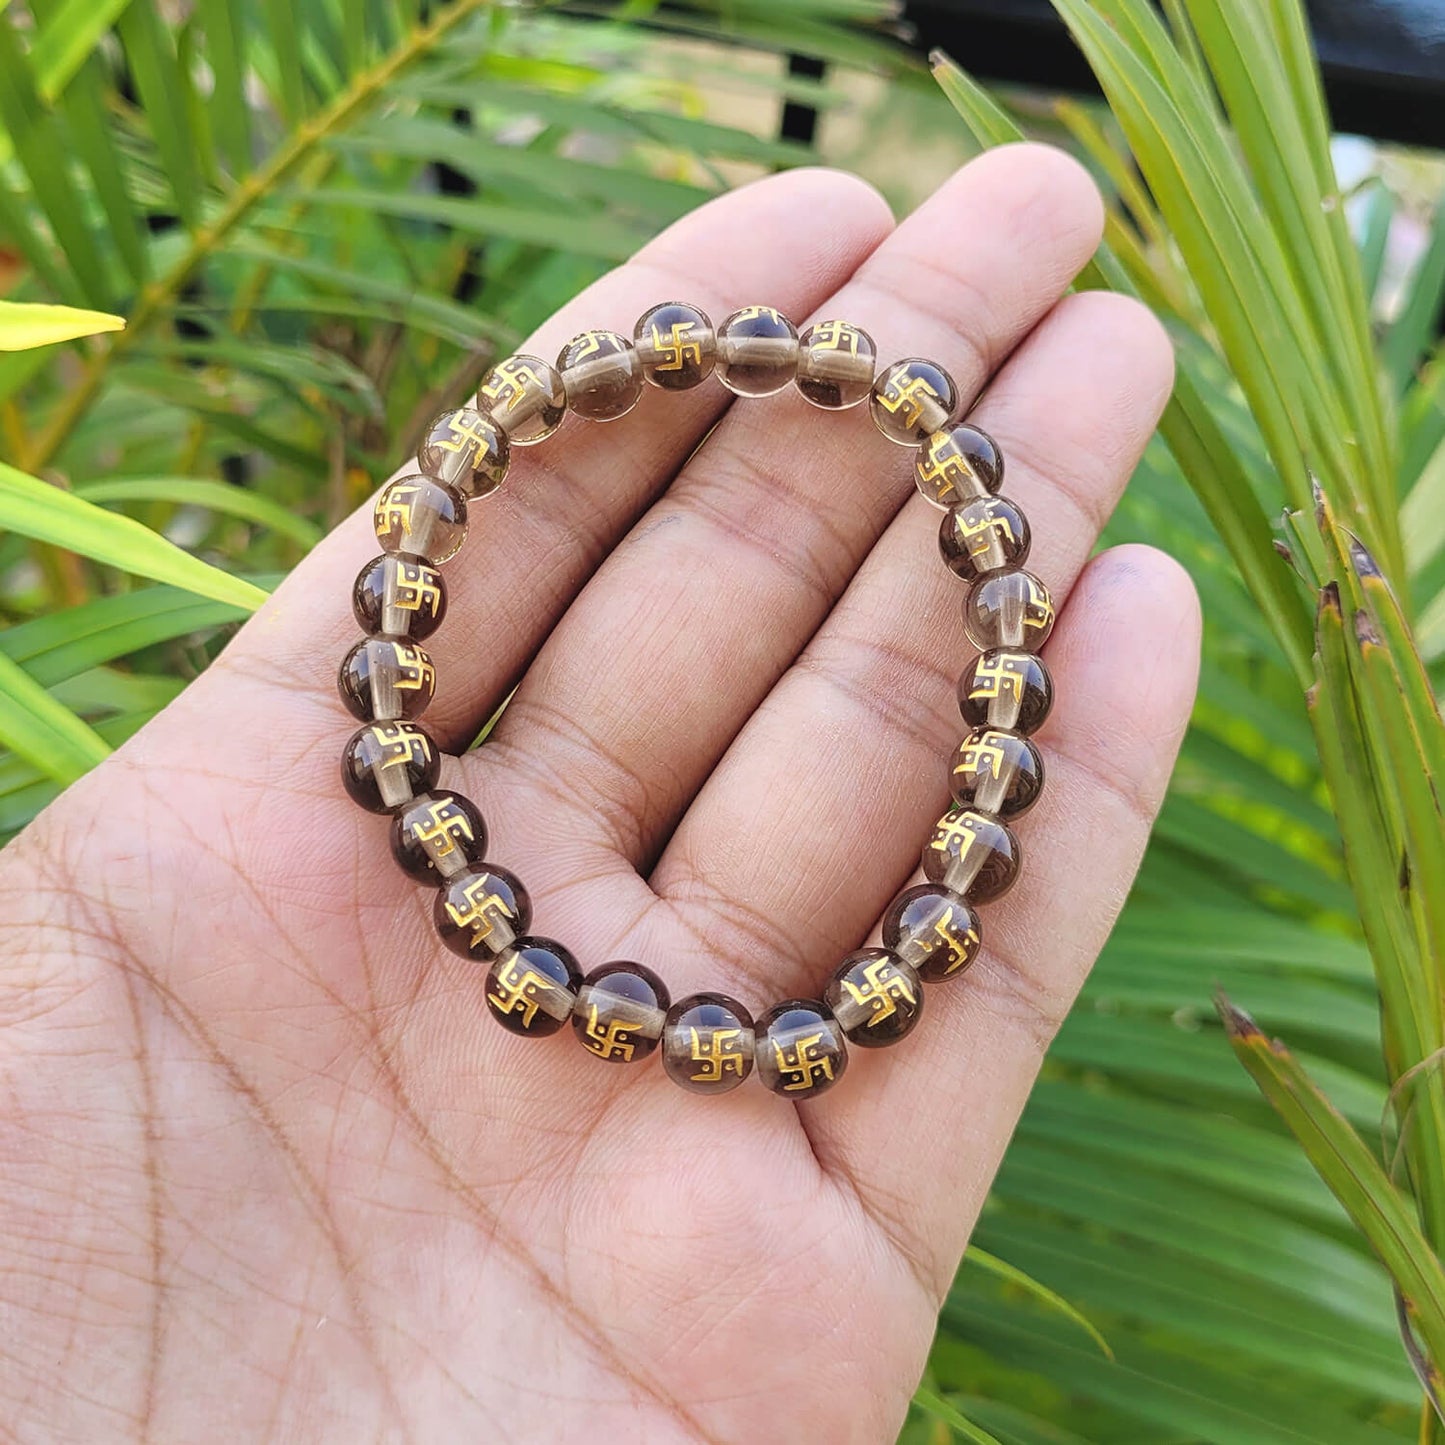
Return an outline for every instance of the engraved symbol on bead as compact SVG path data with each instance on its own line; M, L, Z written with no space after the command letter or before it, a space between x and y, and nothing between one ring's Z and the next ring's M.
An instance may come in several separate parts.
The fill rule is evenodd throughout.
M969 851L978 840L978 833L971 820L965 815L945 815L936 826L928 847L943 853L951 854L960 859L966 858Z
M870 1010L871 1014L866 1026L871 1028L897 1013L897 1005L900 1001L911 1007L917 1004L916 995L906 979L889 958L885 957L870 962L862 971L863 983L859 985L846 978L841 980L843 986L855 1003Z
M505 400L505 410L514 410L530 388L550 393L550 386L529 363L513 358L507 358L495 368L492 376L479 392L493 402Z
M434 860L449 856L461 846L475 841L474 832L467 815L446 799L435 799L427 804L421 815L410 824L409 831L414 842L428 847L428 851Z
M960 760L952 771L956 775L987 775L997 780L1002 778L1007 756L1003 747L995 740L1000 735L987 731L981 737L967 741L961 751Z
M399 691L432 691L435 684L435 670L428 656L418 648L408 643L393 641L392 645L397 674L391 684Z
M815 349L845 351L852 355L858 355L859 335L858 329L845 322L836 320L829 320L813 328L809 340L810 346Z
M654 362L654 369L660 371L681 371L689 360L698 365L702 365L702 351L700 341L687 339L687 335L697 324L693 321L678 321L673 324L665 337L654 322L651 327L652 345L654 350L667 359Z
M515 920L515 915L504 899L494 892L487 892L489 877L485 874L471 881L460 891L464 906L459 907L449 897L445 901L446 912L459 929L472 928L469 948L476 948L490 937L500 922L509 924ZM508 970L516 966L509 962Z
M442 594L440 586L433 580L434 575L430 569L416 563L398 562L396 566L396 578L393 601L394 605L404 610L416 612L424 609L431 617L436 617L442 604Z
M456 412L446 418L446 427L450 436L432 439L431 445L446 451L457 453L467 450L475 451L490 446L492 438L484 428L485 424L479 420L469 424L462 420L464 413Z
M1024 627L1036 630L1046 630L1051 627L1054 619L1054 608L1048 592L1030 573L1024 572L1019 574L1024 578L1027 591L1024 614Z
M969 693L970 700L992 700L1006 695L1016 700L1022 698L1025 664L1015 657L1002 655L982 658L976 667L973 684Z
M391 531L406 535L412 531L413 509L422 492L420 485L399 480L386 489L378 503L377 512L377 529Z
M777 325L785 325L784 319L776 309L770 306L762 305L748 305L735 313L731 319L735 322L739 322L767 317Z
M382 769L411 765L427 767L431 760L430 742L426 734L403 723L375 724L371 729L372 736L382 750L380 765Z
M977 558L983 557L989 550L993 541L990 533L998 533L998 542L1009 547L1018 541L1008 516L998 510L991 501L984 516L970 516L962 512L955 516L953 524L957 537L963 542L970 557Z
M957 444L948 432L940 432L932 435L921 451L916 466L917 475L922 481L932 484L934 494L940 502L952 495L962 495L959 486L960 481L972 478L972 473Z
M935 923L932 931L939 937L948 953L950 961L941 972L946 975L955 971L968 961L970 947L977 944L977 933L970 924L961 939L952 927L955 910L951 904L945 912Z
M796 1040L790 1047L786 1048L776 1039L771 1040L775 1060L780 1076L791 1077L792 1081L783 1083L783 1090L788 1092L809 1089L822 1080L832 1081L834 1076L832 1059L823 1048L824 1032L820 1031Z
M930 399L942 405L944 401L924 377L909 374L904 381L897 371L887 377L878 398L879 404L890 412L899 415L904 426L916 426L922 416L926 403Z
M630 1040L635 1025L628 1020L614 1018L601 1022L597 1005L593 1002L589 1009L583 1042L585 1047L603 1059L618 1058L630 1062L635 1054L635 1043Z
M741 1044L742 1032L741 1028L715 1029L710 1031L705 1042L698 1028L689 1027L691 1058L703 1067L689 1076L693 1081L703 1083L720 1083L729 1070L735 1071L740 1079L745 1075L745 1063Z
M516 1011L520 1012L523 1026L530 1027L539 1007L538 994L555 987L553 980L523 964L519 956L508 960L497 970L494 982L495 992L488 993L488 1000L499 1013L504 1015Z

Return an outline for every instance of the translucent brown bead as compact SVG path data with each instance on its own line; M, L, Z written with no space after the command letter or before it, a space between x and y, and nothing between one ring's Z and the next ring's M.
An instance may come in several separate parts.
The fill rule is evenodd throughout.
M878 352L870 335L860 328L841 320L826 320L810 327L800 336L796 380L797 388L810 403L823 409L840 410L862 403L871 394Z
M440 766L439 751L426 731L414 723L396 721L371 723L355 732L344 747L341 769L344 786L351 799L371 812L390 812L410 801L418 793L429 791L436 784Z
M747 1078L754 1064L754 1026L750 1013L739 1002L723 994L710 992L691 995L672 1005L665 1018L663 1034L663 1066L666 1074L683 1088L696 1093L719 1094L731 1091Z
M487 970L485 996L492 1017L509 1031L521 1035L545 1038L561 1029L573 1012L582 974L570 952L558 942L538 937L521 937L498 953Z
M994 648L983 653L961 674L958 690L960 712L966 724L973 728L988 726L1032 735L1044 723L1052 707L1053 691L1050 674L1041 659L1027 652Z
M909 1033L921 1018L924 998L918 975L911 966L885 949L864 949L845 958L828 982L822 998L850 1043L865 1047L880 1047L896 1042Z
M765 306L748 306L732 313L717 330L717 376L729 390L740 396L757 397L773 394L785 388L796 376L799 351L798 333L792 323L773 308Z
M494 491L504 480L509 466L510 444L506 435L489 416L473 408L467 407L443 413L433 421L418 450L418 466L425 475L452 486L466 498L477 499Z
M446 595L441 573L419 557L400 554L382 554L371 561L359 573L353 588L353 611L360 625L369 633L422 640L434 633L446 613Z
M686 303L666 302L652 308L639 318L634 331L634 344L647 382L665 390L684 390L697 386L712 373L716 360L716 338L712 324L706 313Z
M1020 867L1020 853L1017 841L1009 828L995 818L974 810L953 808L940 819L924 848L922 860L924 874L930 882L943 884L975 903L986 902L1003 894L1013 885Z
M566 412L566 390L558 371L541 359L528 355L515 355L499 363L483 380L476 393L478 402L513 445L531 445L543 441L558 428Z
M487 832L482 815L474 803L462 795L445 789L419 796L396 814L391 827L390 844L393 856L404 872L421 883L440 883L481 862L486 852Z
M670 998L662 979L642 964L624 961L604 964L587 975L578 993L572 1021L578 1039L587 1050L605 1061L624 1063L643 1059L652 1053L660 1042Z
M1043 765L1037 748L1020 734L1003 730L984 728L973 730L959 745L951 765L950 784L955 803L962 808L971 808L1007 819L1022 815L1038 800L1043 782Z
M907 358L891 365L878 375L872 386L870 409L875 424L883 435L896 443L911 446L921 443L932 434L946 428L958 407L958 391L953 379L941 366L922 358Z
M417 473L393 480L380 493L374 509L375 530L380 543L386 552L419 556L434 564L442 563L456 554L465 539L467 527L466 500L453 488Z
M950 508L943 518L939 534L939 546L944 562L957 575L970 583L985 572L1021 565L1027 558L1031 541L1030 528L1021 510L1001 495L974 498Z
M1036 652L1043 646L1052 630L1055 614L1049 593L1036 576L1024 570L1005 568L983 574L971 589L964 603L964 627L969 640L981 650L1001 648Z
M365 721L413 720L429 706L434 694L436 675L429 653L415 643L402 639L368 638L357 643L344 658L338 676L338 689L343 701L353 715Z
M755 1050L758 1075L766 1087L788 1099L801 1100L817 1097L840 1080L848 1065L844 1032L825 1004L819 1001L793 999L782 1002L763 1015L755 1026Z
M977 913L961 895L939 884L919 884L900 893L883 918L882 935L883 946L913 967L921 979L930 982L943 981L960 976L972 963L980 948L981 936Z
M997 444L983 431L967 423L930 434L924 441L915 460L915 479L919 492L933 505L947 508L970 498L999 492L1003 478L1003 458Z
M502 868L486 863L472 866L450 878L436 895L433 912L435 926L446 948L464 958L499 954L526 932L531 920L531 901L520 880Z
M558 355L557 367L562 377L569 407L577 415L591 421L605 421L620 418L636 405L643 391L644 382L641 362L632 343L618 333L605 330L593 330L579 334L564 346Z

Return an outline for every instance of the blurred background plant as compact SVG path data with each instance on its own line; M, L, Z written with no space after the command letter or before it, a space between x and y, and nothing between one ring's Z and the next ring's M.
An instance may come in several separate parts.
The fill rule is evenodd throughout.
M1445 671L1445 362L1436 333L1445 281L1445 221L1422 208L1442 187L1439 167L1370 152L1342 190L1302 17L1293 0L1166 0L1163 19L1142 0L1056 0L1110 104L1011 95L1005 108L940 56L935 77L899 41L885 0L504 8L481 0L14 0L0 7L0 692L0 836L6 836L185 687L264 592L413 445L420 425L568 295L709 194L768 169L822 159L869 175L902 212L974 148L1026 131L1068 144L1094 168L1112 202L1106 247L1083 283L1136 291L1167 317L1180 344L1180 390L1105 540L1148 539L1187 563L1206 603L1205 666L1200 700L1169 801L1124 918L1051 1056L949 1301L906 1439L1035 1445L1367 1445L1435 1434L1433 1360L1445 1361L1445 1094L1440 1075L1445 859L1438 800L1445 754L1435 696ZM810 141L778 139L789 106L818 118Z

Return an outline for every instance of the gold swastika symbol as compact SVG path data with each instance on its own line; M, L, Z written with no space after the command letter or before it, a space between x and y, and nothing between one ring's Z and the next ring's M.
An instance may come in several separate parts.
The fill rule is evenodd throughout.
M1014 544L1017 540L1008 515L995 510L991 502L983 515L970 516L966 511L955 514L953 523L957 536L963 541L970 556L977 558L988 550L993 539L990 534L996 533L1001 544Z
M767 317L778 325L783 325L783 317L774 307L762 305L750 305L739 310L732 320L739 322Z
M916 1007L917 998L909 982L894 966L892 960L886 957L871 961L863 970L864 983L860 986L845 978L842 984L855 1003L870 1010L872 1015L866 1026L871 1028L897 1013L899 1002Z
M1025 627L1037 630L1045 629L1051 625L1054 617L1054 611L1051 599L1046 589L1030 573L1020 573L1025 579L1028 594L1025 607L1024 618Z
M460 845L475 842L474 831L466 814L447 799L433 799L426 806L422 814L411 823L409 831L414 842L421 845L433 845L427 851L433 859L450 856Z
M553 980L527 966L519 955L508 960L497 972L488 1000L501 1015L520 1011L522 1027L530 1028L539 1006L538 997L541 992L549 990L555 986Z
M420 611L424 609L433 617L437 616L442 600L441 589L430 569L418 563L398 562L394 591L394 605L406 611Z
M744 1073L744 1058L741 1044L742 1028L713 1029L709 1032L705 1041L697 1028L690 1026L691 1058L703 1067L689 1076L693 1081L707 1083L721 1082L729 1070L735 1071L740 1079Z
M811 348L841 351L845 351L852 355L857 355L860 336L857 328L843 321L830 320L819 324L813 328L809 344Z
M412 529L413 510L422 493L421 485L402 481L391 483L377 503L376 518L378 528L409 533Z
M571 345L577 349L571 351L569 362L574 365L589 357L603 352L605 348L608 353L620 350L615 334L604 330L590 330L579 335Z
M934 925L933 932L941 939L951 961L942 972L951 973L968 962L970 947L977 944L977 934L971 924L961 938L953 927L954 909L951 904Z
M491 879L489 875L483 874L468 883L460 892L463 907L459 906L448 896L445 901L445 910L458 929L472 929L469 948L479 947L492 935L499 921L515 922L515 915L506 901L498 894L489 890Z
M960 859L966 858L969 851L979 839L975 823L964 814L948 814L938 821L929 846L936 851L953 854Z
M403 642L392 642L396 673L392 685L399 691L431 691L435 684L435 670L429 657L425 652L411 644Z
M933 434L922 450L915 467L920 480L933 486L934 494L941 501L952 493L961 495L959 484L963 479L973 478L974 473L949 432L939 432Z
M633 1058L636 1045L631 1039L637 1025L627 1020L616 1018L600 1021L598 1006L594 1002L589 1009L583 1042L585 1047L604 1059L618 1058L627 1062Z
M457 411L448 415L445 422L448 436L434 438L432 444L441 450L459 453L465 450L478 451L491 445L493 438L486 421L478 416L469 422L466 411Z
M881 405L890 412L899 415L905 426L915 426L920 421L927 399L942 402L935 388L924 377L910 376L903 380L898 372L888 378L878 399Z
M1003 747L995 740L999 735L989 731L977 740L967 742L961 751L960 760L953 770L955 775L977 774L990 776L997 780L1002 778L1002 771L1007 761L1007 755Z
M551 388L529 362L518 358L507 358L496 367L491 378L481 389L481 394L493 402L504 400L507 411L514 409L527 393L529 389L549 395Z
M786 1050L776 1038L771 1041L777 1067L781 1076L791 1076L792 1082L784 1082L783 1089L788 1092L812 1088L821 1080L832 1080L834 1076L832 1059L821 1047L825 1034L821 1031L796 1039Z
M693 330L696 324L692 321L679 321L674 323L665 337L654 322L651 327L653 349L667 359L654 363L657 371L681 371L689 359L701 366L702 356L700 340L688 338L687 334Z
M1025 664L1012 656L982 657L975 671L973 684L969 694L970 700L987 700L1007 696L1017 699L1022 698Z
M373 738L382 749L382 768L389 768L411 764L423 766L429 763L431 757L430 744L426 735L404 723L374 724L370 730Z

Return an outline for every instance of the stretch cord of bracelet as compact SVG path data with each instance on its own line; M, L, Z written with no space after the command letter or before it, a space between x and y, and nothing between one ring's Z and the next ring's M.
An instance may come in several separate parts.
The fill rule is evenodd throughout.
M599 1059L620 1064L642 1061L660 1048L666 1074L685 1089L706 1094L728 1093L755 1070L767 1088L794 1101L817 1097L843 1077L850 1045L875 1048L899 1041L919 1024L926 985L961 977L979 952L981 933L976 908L1010 889L1020 869L1020 848L1008 823L1036 802L1044 775L1031 737L1052 707L1052 683L1037 653L1052 629L1054 610L1045 586L1022 566L1030 548L1029 526L1017 505L1000 495L1004 459L986 433L956 421L958 390L946 370L912 357L877 371L875 343L865 331L841 320L820 321L801 334L775 308L749 305L717 327L695 306L670 301L645 312L630 338L605 330L585 331L564 346L554 366L528 354L509 357L488 373L471 405L438 416L418 450L416 471L387 484L373 512L382 553L360 570L353 592L354 613L367 635L346 654L338 678L342 700L364 724L345 745L341 772L348 795L371 812L391 815L391 852L406 874L436 888L433 919L442 942L452 953L486 964L484 1002L496 1021L515 1034L546 1037L570 1022L580 1043ZM914 450L918 491L944 513L938 542L945 565L968 585L963 607L966 634L980 653L961 676L957 700L969 730L950 761L951 805L922 849L925 883L904 889L883 917L881 946L844 957L817 999L786 998L757 1018L724 992L698 993L672 1003L662 979L640 962L609 961L585 975L563 944L529 934L532 906L521 880L487 858L487 828L474 802L438 786L441 752L417 721L435 693L435 667L421 644L443 622L447 593L438 567L456 555L466 535L468 509L503 485L512 448L543 442L568 412L594 422L620 418L639 402L646 383L668 392L694 388L713 374L738 397L766 396L792 385L815 407L838 411L866 402L882 435Z

